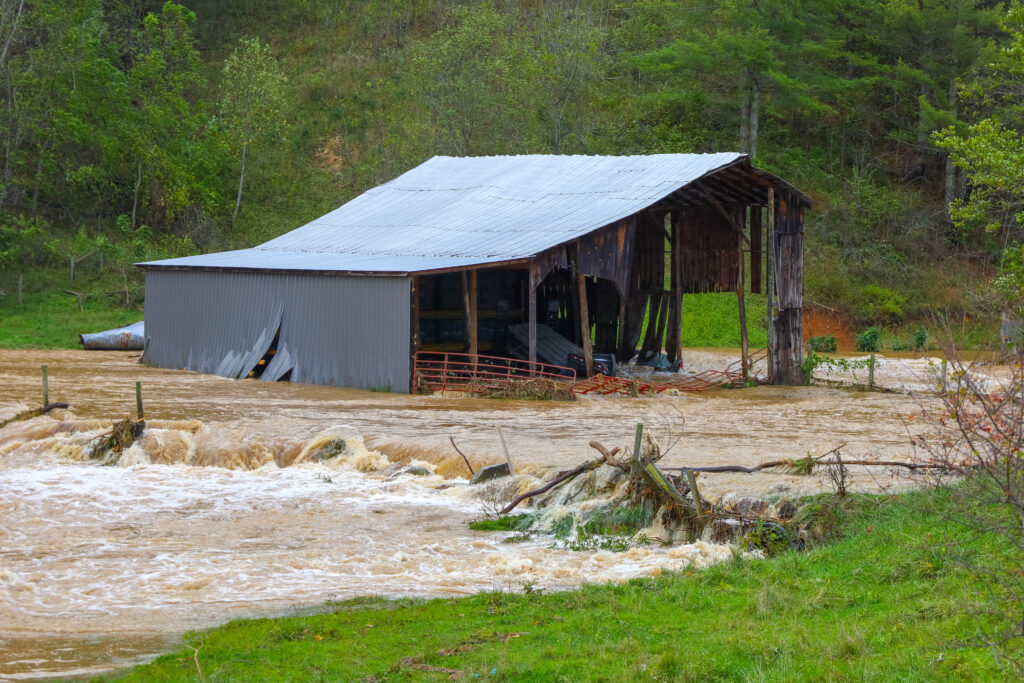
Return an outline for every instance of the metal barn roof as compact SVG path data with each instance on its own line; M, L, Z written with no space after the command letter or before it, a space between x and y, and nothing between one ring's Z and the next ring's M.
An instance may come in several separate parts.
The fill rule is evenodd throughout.
M651 205L702 177L747 158L737 153L606 156L533 155L477 157L434 157L391 181L365 192L337 209L301 227L254 248L142 263L141 267L296 270L403 274L522 260L627 217Z

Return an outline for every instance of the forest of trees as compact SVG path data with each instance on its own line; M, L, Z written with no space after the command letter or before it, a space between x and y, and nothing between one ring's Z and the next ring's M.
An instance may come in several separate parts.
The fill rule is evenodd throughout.
M1016 3L974 0L559 0L540 1L367 0L0 0L0 268L9 273L95 256L122 274L128 296L128 266L137 258L248 246L285 232L436 154L623 154L741 150L755 156L758 166L781 175L817 200L808 222L806 298L817 304L842 310L861 323L900 324L937 307L973 316L1021 299L1024 204L1024 11Z

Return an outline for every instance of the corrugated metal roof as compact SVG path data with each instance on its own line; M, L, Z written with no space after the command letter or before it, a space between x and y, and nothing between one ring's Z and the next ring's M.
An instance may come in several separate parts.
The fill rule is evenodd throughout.
M737 153L616 156L533 155L478 157L435 157L393 180L368 191L326 215L255 248L143 263L143 267L268 269L390 273L409 273L524 259L632 215L699 178L745 158Z

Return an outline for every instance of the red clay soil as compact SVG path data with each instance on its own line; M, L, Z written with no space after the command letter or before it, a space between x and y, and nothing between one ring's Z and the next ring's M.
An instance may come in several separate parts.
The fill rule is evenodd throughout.
M837 338L838 350L843 351L850 351L855 350L855 337L848 318L838 313L815 307L808 307L803 310L803 335L805 344L811 336L833 335Z

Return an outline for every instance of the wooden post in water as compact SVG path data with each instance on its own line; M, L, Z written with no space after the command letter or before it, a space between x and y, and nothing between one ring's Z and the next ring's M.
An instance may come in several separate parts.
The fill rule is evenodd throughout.
M462 271L462 281L466 330L468 347L468 353L474 355L478 353L477 305L477 270L473 270L467 275L466 271Z
M141 421L144 419L143 401L142 398L141 381L136 381L135 386L136 399L137 409L137 419Z
M529 271L528 290L528 358L531 365L529 369L534 370L537 359L537 324L536 301L536 289L538 284L534 275L534 269L532 263Z
M768 188L767 218L765 228L764 250L765 254L765 283L767 322L766 338L768 347L767 358L768 381L774 383L775 374L774 369L774 354L775 350L773 313L775 288L775 273L774 223L775 218L774 205L774 188Z
M579 306L581 339L584 357L585 370L585 374L588 378L594 375L593 360L593 346L591 336L585 274L577 273L576 278Z
M513 464L507 444L502 430L499 425L497 428L498 433L504 452L505 457L509 468L510 475L514 474Z
M41 366L42 376L43 404L44 407L49 405L48 388L48 366L45 364Z
M642 445L643 423L637 423L636 426L634 450L633 454L633 458L638 464L641 460L640 456Z
M745 303L745 256L742 240L738 240L738 258L739 262L737 290L741 343L741 365L742 375L745 383L749 378L749 344ZM753 259L753 251L750 255Z
M869 359L868 389L870 390L874 388L875 366L876 362L874 353L872 354Z

